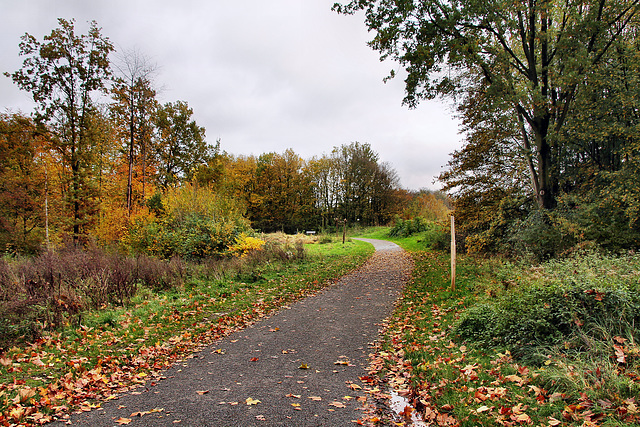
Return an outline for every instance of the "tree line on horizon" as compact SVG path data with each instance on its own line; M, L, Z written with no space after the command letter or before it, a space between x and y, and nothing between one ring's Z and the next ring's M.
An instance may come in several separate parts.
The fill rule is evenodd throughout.
M139 52L124 52L115 63L110 60L115 48L94 21L85 35L76 34L74 20L59 19L59 26L40 41L27 33L21 38L20 54L25 58L21 69L7 74L19 88L30 93L36 105L32 115L8 112L0 114L0 251L7 253L34 253L46 247L93 242L103 245L124 244L127 248L166 257L174 255L196 258L223 253L240 233L252 230L293 232L334 228L337 220L365 226L385 224L404 211L430 215L446 212L446 196L428 191L410 193L401 189L396 171L365 143L354 142L334 148L331 153L305 160L290 149L282 153L265 153L258 156L236 156L221 149L221 142L207 143L204 128L195 123L193 111L185 101L159 103L153 81L155 67Z

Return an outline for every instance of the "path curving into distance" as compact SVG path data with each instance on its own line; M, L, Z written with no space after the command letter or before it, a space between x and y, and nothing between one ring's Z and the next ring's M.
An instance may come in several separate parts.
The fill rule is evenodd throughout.
M410 258L400 247L390 242L370 239L359 239L373 244L376 251L364 265L317 294L280 309L277 313L206 348L168 370L161 381L143 386L134 392L103 404L101 409L71 416L65 425L82 426L118 426L117 419L130 419L129 426L294 426L298 427L355 425L352 421L362 418L362 404L357 398L363 394L359 377L366 375L369 346L378 336L380 324L392 311L394 303L410 276L412 265Z

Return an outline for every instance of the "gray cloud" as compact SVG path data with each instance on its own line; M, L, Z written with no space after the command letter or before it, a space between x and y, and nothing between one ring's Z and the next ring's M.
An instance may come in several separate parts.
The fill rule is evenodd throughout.
M460 146L457 124L447 106L438 102L426 102L413 111L401 106L403 83L400 79L385 84L381 81L396 64L379 62L377 54L365 45L369 38L361 16L340 16L330 10L333 0L235 0L231 1L185 0L181 1L123 0L97 1L75 0L1 0L3 12L0 22L0 71L14 71L21 66L18 50L19 37L27 32L40 39L57 26L57 18L76 18L78 32L85 32L88 21L95 20L119 50L136 48L159 66L155 83L163 88L158 97L163 101L185 100L192 106L197 123L206 128L209 142L221 137L223 149L235 154L257 154L291 148L305 158L330 152L333 147L354 141L367 142L398 171L403 186L410 189L433 188L433 181L449 158L449 154ZM6 77L0 79L0 108L31 110L28 94L22 93Z

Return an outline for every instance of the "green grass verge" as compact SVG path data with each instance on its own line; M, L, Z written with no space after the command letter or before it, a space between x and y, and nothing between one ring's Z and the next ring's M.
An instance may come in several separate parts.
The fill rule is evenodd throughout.
M124 307L113 307L83 314L81 328L70 327L50 333L31 345L12 348L0 356L0 425L31 425L43 423L68 412L70 408L88 409L96 406L95 400L108 399L121 392L162 375L163 370L203 346L209 344L281 307L318 290L362 264L373 252L372 247L362 241L307 246L307 255L302 259L285 263L268 263L257 268L258 272L220 280L191 279L181 288L156 293L144 288Z

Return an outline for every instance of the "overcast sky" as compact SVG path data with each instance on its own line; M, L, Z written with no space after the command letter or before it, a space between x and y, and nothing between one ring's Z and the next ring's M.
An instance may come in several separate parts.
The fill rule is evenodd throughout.
M344 16L331 11L332 0L0 0L0 72L13 72L21 67L23 58L18 57L20 37L26 32L40 40L58 26L57 18L76 19L76 34L86 34L88 21L95 20L119 52L136 49L157 65L156 86L163 88L157 97L163 102L183 100L193 108L196 122L205 128L210 144L221 138L221 149L233 154L259 154L291 148L305 159L331 152L332 148L355 141L370 144L384 162L389 162L398 173L403 187L408 189L439 188L433 182L461 141L451 105L436 101L424 102L414 111L401 105L405 90L401 78L383 84L383 79L392 68L400 71L396 63L380 63L378 54L365 44L373 36L367 33L362 15ZM9 78L0 75L0 109L31 113L33 106L28 93L19 91Z

